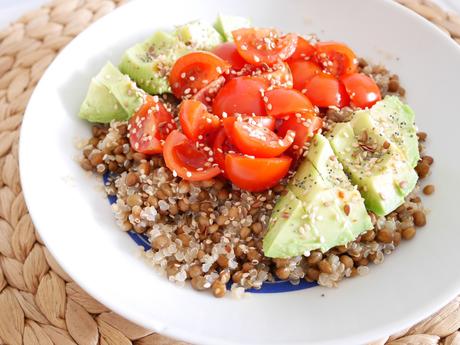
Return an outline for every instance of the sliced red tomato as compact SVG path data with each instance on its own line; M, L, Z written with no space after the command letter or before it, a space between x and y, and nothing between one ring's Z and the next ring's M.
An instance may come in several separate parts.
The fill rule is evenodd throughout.
M229 116L237 113L240 114L245 114L266 115L265 108L261 93L261 90L265 90L268 86L268 82L264 79L255 77L239 77L230 80L220 89L213 102L213 113L221 117L224 112Z
M242 28L232 32L233 37L239 53L247 62L253 65L258 66L265 64L272 65L277 62L288 59L295 51L297 44L297 34L291 34L281 35L278 30L272 29L250 28Z
M284 63L278 63L268 68L267 70L260 73L260 77L261 77L269 81L270 85L275 87L292 88L293 84L293 77L290 69L288 64L283 62ZM252 75L258 75L256 73Z
M130 131L128 135L131 147L136 151L146 154L154 154L161 153L162 151L163 142L171 131L175 129L176 125L171 114L167 110L157 96L152 96L148 95L144 103L136 113L130 118L128 127Z
M224 76L220 76L215 80L210 83L206 86L200 89L192 98L193 99L199 101L205 105L207 107L208 111L212 111L212 104L213 100L220 89L224 84L225 84L226 80Z
M163 150L163 154L166 166L172 171L185 180L196 181L208 180L217 175L221 172L211 155L207 152L198 148L198 145L190 140L182 133L177 130L173 130L168 136L165 142Z
M224 60L212 53L199 51L201 52L191 52L179 58L173 66L170 73L169 80L173 94L178 98L188 98L195 94L201 89L217 78L229 69L230 65Z
M324 72L337 76L341 76L347 74L355 73L358 65L358 61L353 51L345 44L336 42L318 42L316 45L316 51L314 59L321 67Z
M278 130L278 135L285 136L289 131L293 131L296 133L294 141L292 145L285 153L297 160L302 154L304 146L323 126L323 121L320 117L313 115L309 114L305 114L301 116L292 115L282 123Z
M378 101L381 100L381 94L379 88L373 79L366 75L361 73L354 73L356 74L347 75L341 78L341 79L350 98L350 102L353 106L361 108L371 107L373 105Z
M225 175L225 154L231 152L229 153L234 153L238 151L236 147L232 144L228 137L224 128L222 128L218 131L214 140L213 147L212 145L214 156L214 161L218 164L221 169L223 174Z
M296 60L307 60L311 58L314 54L316 50L315 46L311 44L308 40L298 35L298 39L296 49L292 56L289 58L289 62Z
M233 133L234 123L238 121L248 123L262 128L266 128L272 131L276 130L275 129L276 123L276 118L269 116L233 116L222 119L222 123L225 130L228 136L232 137Z
M310 101L305 95L298 91L293 89L288 89L280 88L265 92L265 97L264 97L267 114L273 116L277 118L283 117L290 114L301 113L308 113L314 115L315 111L314 107Z
M222 44L221 44L214 48L211 53L213 53L229 63L233 69L237 71L242 69L245 66L246 62L241 56L238 52L236 45L232 42L227 42Z
M289 66L292 74L293 82L293 88L300 91L304 89L307 83L316 75L321 73L320 67L316 64L310 61L299 60L295 61L289 62Z
M321 74L315 76L306 84L306 95L315 106L322 107L328 107L333 106L341 108L349 104L349 97L342 82L330 74L321 73Z
M288 156L284 156L273 158L253 158L237 154L225 154L225 170L228 177L233 184L244 190L256 192L265 190L274 186L288 173L292 159Z
M232 129L229 124L226 126L226 130L233 144L244 154L266 158L275 157L280 155L289 148L294 141L295 135L295 131L288 131L284 138L280 138L277 134L267 128L243 121L235 121Z
M220 118L208 112L205 105L199 101L195 100L185 100L180 104L179 114L179 118L183 132L188 138L195 141L201 138L202 139L205 134L217 129L220 125Z

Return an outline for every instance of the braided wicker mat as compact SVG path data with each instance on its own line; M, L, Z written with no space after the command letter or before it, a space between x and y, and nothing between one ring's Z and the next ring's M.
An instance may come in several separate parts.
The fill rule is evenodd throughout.
M37 82L46 68L63 47L92 22L120 5L122 0L58 0L46 6L29 13L0 32L0 345L38 344L43 345L91 345L95 344L120 345L130 344L143 345L161 345L182 344L140 327L116 315L91 297L72 281L51 256L35 231L23 199L18 172L18 145L19 129L26 104ZM411 328L372 344L379 345L427 344L460 345L460 296L435 314ZM402 3L438 25L460 44L460 16L446 13L438 7L427 1L419 0L398 0Z

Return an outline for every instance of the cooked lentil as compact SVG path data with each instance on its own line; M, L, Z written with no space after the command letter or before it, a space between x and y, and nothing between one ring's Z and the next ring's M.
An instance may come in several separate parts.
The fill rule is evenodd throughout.
M416 235L416 228L427 224L418 186L396 211L385 217L379 217L370 212L374 229L364 233L351 243L333 248L325 253L315 250L308 255L286 259L275 259L264 257L262 250L262 241L272 209L278 198L283 192L286 181L268 191L253 193L240 190L220 178L199 182L189 182L176 177L166 168L162 156L151 157L132 151L127 139L127 124L114 122L107 126L93 126L92 137L84 148L80 164L83 169L103 174L108 170L114 172L106 186L106 193L117 197L113 210L118 223L124 231L133 230L148 236L152 249L144 253L146 258L172 281L180 283L190 280L192 287L198 290L210 290L215 297L226 296L226 284L232 279L231 295L239 297L246 288L260 288L265 281L272 281L277 278L286 279L297 285L301 279L318 282L322 286L335 287L342 278L368 274L370 263L379 264L399 245L401 239L410 240ZM405 95L405 91L401 86L398 77L389 73L383 66L372 66L361 58L359 64L362 72L371 76L379 86L383 97L387 94ZM323 115L326 121L325 132L332 123L350 120L353 109L346 107L342 109L328 109ZM422 154L427 133L418 132L422 157L416 169L421 179L428 175L433 158ZM430 195L430 185L423 189L425 194Z

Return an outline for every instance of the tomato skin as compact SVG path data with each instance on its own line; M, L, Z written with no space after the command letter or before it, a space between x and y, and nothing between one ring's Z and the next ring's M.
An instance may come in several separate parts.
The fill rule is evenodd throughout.
M204 104L207 108L210 113L212 110L212 104L213 100L220 89L224 84L225 84L226 80L224 76L220 76L215 80L211 82L207 85L199 90L195 95L193 95L192 99L199 101Z
M176 125L171 114L167 110L161 102L155 97L148 95L144 103L134 115L129 119L129 132L128 137L132 148L138 152L150 155L163 152L162 141L165 140L169 133L176 128Z
M330 41L328 42L318 42L316 45L316 52L314 58L315 62L322 68L324 72L339 77L345 74L355 73L357 71L358 61L353 51L345 44L337 42Z
M228 177L232 183L242 189L253 192L263 191L276 185L288 173L292 158L284 156L273 158L251 158L237 154L225 154L225 170Z
M311 44L308 40L300 36L298 36L297 46L295 51L288 60L288 62L291 62L297 60L307 60L311 57L313 56L316 51L316 50L315 46Z
M236 114L234 113L243 114L267 115L266 114L264 103L261 95L260 90L268 88L268 82L261 78L244 76L229 80L219 91L213 101L213 113L218 116L222 117L222 114L225 113L229 116Z
M366 75L361 73L356 73L349 75L343 76L341 79L350 98L350 102L353 106L361 108L372 107L377 101L381 100L381 94L379 88L373 79Z
M323 124L323 120L319 117L314 115L308 114L304 114L300 117L294 115L285 120L278 129L278 135L283 136L290 130L295 131L296 134L295 139L292 145L286 152L286 154L296 159L300 158L302 154L304 145L311 140L312 137L322 128Z
M296 61L289 62L289 66L292 74L293 80L293 88L302 91L305 87L308 82L316 75L320 74L321 70L319 66L311 61L298 60Z
M333 76L329 74L322 73L315 76L306 84L306 95L315 106L322 107L327 107L334 106L340 108L349 105L349 97L342 82L337 79Z
M267 101L265 105L266 107L267 114L276 118L280 118L290 114L300 113L304 113L315 114L315 111L314 107L310 101L305 95L298 91L293 89L288 89L280 88L265 92L265 96Z
M212 54L213 53L229 63L233 69L237 71L242 69L245 66L246 62L241 56L238 52L237 48L234 42L226 42L219 45L212 50Z
M214 153L213 158L214 156L214 161L218 164L221 169L222 174L227 177L225 170L225 154L231 152L237 152L237 148L232 144L228 137L224 128L221 128L217 133L213 143L212 148Z
M210 167L206 167L204 162L207 157L203 152L197 150L195 144L189 140L186 136L177 130L173 130L167 137L163 148L163 154L166 166L172 171L177 173L177 175L186 180L193 181L201 181L210 179L221 172L218 166L211 165ZM197 168L202 168L202 171L198 171Z
M190 97L195 94L201 89L224 73L228 71L230 66L227 62L214 54L207 52L198 51L189 53L177 59L170 72L169 81L173 93L177 98Z
M243 28L233 31L232 34L238 51L242 58L249 63L255 66L260 66L264 64L271 65L275 64L276 62L288 59L295 51L297 44L298 36L295 34L288 34L281 36L279 32L273 29L249 28ZM270 43L271 47L267 47Z
M279 138L277 134L270 130L253 124L240 121L235 121L233 124L233 128L228 131L227 132L232 142L243 154L252 155L256 157L269 158L278 156L288 149L294 141L295 132L291 131L288 131L283 139Z
M179 110L179 118L183 132L188 138L195 141L204 135L216 129L220 126L220 119L216 116L207 112L206 106L202 103L196 100L184 100L181 104Z

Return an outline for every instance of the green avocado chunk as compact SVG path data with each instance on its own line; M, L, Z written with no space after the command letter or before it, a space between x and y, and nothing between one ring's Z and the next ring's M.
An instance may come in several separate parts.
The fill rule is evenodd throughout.
M394 210L404 202L404 198L414 189L418 177L415 171L408 162L405 156L396 145L387 139L376 127L368 110L355 113L351 122L336 124L329 136L332 148L353 182L359 189L364 198L367 209L380 216L386 215Z
M415 115L413 111L408 105L403 103L397 96L386 96L384 99L376 103L370 110L370 115L376 124L376 128L379 128L387 139L395 144L405 155L409 164L413 167L415 167L420 158L417 131L415 124Z
M216 46L223 42L223 40L219 32L212 26L204 21L200 20L196 20L181 26L177 27L175 34L179 39L194 50L211 50Z
M175 61L181 56L190 51L190 48L186 46L184 42L180 41L177 37L165 32L159 31L142 43L137 44L127 50L123 56L119 67L122 72L130 76L142 89L151 94L160 94L170 92L170 88L168 80L169 73Z
M138 88L132 80L127 76L123 74L112 64L109 61L91 81L87 94L80 108L79 116L91 122L108 123L113 120L121 121L129 119L142 104L145 94L142 90Z
M233 42L233 37L231 33L233 31L240 28L244 28L251 27L251 21L245 17L235 16L227 16L219 14L215 23L214 24L214 28L221 34L225 41Z
M307 156L288 185L288 194L280 198L277 203L270 219L268 231L263 241L263 247L265 255L271 257L284 258L301 255L311 250L318 249L324 252L337 245L343 245L353 240L361 233L372 228L371 220L364 206L364 201L357 190L350 184L327 139L318 133L313 139Z

